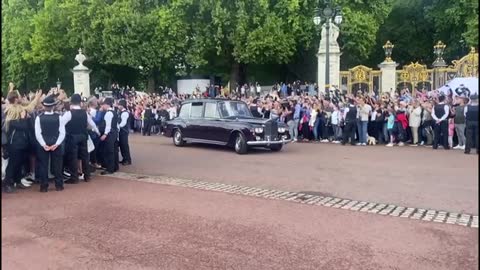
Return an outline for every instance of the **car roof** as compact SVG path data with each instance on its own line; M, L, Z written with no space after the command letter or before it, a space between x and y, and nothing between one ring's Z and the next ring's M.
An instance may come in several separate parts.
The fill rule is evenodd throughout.
M244 101L238 100L233 100L225 98L203 98L199 99L189 99L182 102L182 104L198 102L215 102L228 101L239 102L243 102L244 104Z

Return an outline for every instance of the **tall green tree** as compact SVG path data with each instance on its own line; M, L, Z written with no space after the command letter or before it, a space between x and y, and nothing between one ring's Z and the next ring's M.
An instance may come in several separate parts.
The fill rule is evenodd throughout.
M352 67L359 64L369 64L369 57L378 45L376 39L377 34L391 11L393 6L393 0L342 0L337 2L341 6L344 17L344 21L341 26L340 41L343 51L341 64L344 69Z
M478 1L474 0L459 0L455 1L443 0L424 0L425 6L425 17L428 24L433 25L435 30L433 35L436 40L441 40L447 44L446 55L452 59L460 57L465 52L466 47L478 47Z
M41 7L40 1L26 0L4 0L2 4L2 83L3 81L2 89L6 89L9 81L14 82L19 89L25 89L29 86L37 88L41 81L45 80L46 72L44 65L33 65L26 60L26 53L31 47L30 38L34 30L32 19Z
M254 63L262 64L267 63L287 63L295 53L299 43L307 43L311 41L311 35L313 28L313 23L302 25L303 14L313 9L313 1L299 0L290 1L244 0L230 0L224 1L203 0L199 1L183 1L186 13L191 19L191 38L196 45L197 53L208 61L216 61L216 59L206 59L206 55L211 55L212 49L217 54L213 57L220 58L226 62L231 71L231 82L244 81L245 69L247 64Z
M374 62L371 64L377 64L383 61L384 57L382 46L389 39L395 46L393 52L392 58L401 65L418 61L424 64L430 64L434 61L433 48L435 27L426 19L425 0L402 0L396 2L393 7L391 12L384 23L380 28L377 38L375 53L370 57Z

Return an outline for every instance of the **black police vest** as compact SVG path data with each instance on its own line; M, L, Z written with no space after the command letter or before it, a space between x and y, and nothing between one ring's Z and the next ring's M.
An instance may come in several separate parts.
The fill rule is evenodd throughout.
M109 112L113 114L111 125L110 133L118 133L118 117L116 112L112 110L109 110L104 114L101 125L99 126L99 130L101 134L104 134L106 128L106 124L105 117Z
M60 133L59 131L60 129L60 115L56 113L52 114L43 114L39 116L41 129L42 133L42 136L46 144L50 146L56 143Z
M122 117L121 117L123 114L127 114L128 115L127 120L127 124L126 122L125 126L121 127L120 130L121 131L128 133L129 133L130 121L130 114L129 112L125 110L126 111L120 112L120 118L119 116L118 119L118 124L120 124L122 120Z
M97 127L100 133L103 134L105 130L106 125L104 120L105 112L101 111L98 111L97 114L103 114L102 116L102 120L97 123Z
M348 106L349 110L346 115L345 120L347 122L351 122L356 121L357 115L357 108L354 106Z
M445 113L445 108L444 110L445 104L439 104L434 106L434 112L435 116L439 119L442 118Z
M87 114L85 110L81 109L74 109L70 111L71 115L71 119L67 124L65 128L66 128L67 135L68 134L72 135L87 134L87 127L88 123L87 118Z
M466 114L466 121L471 121L478 122L479 120L478 115L479 111L479 107L478 105L474 106L472 105L468 105L467 108L468 108Z

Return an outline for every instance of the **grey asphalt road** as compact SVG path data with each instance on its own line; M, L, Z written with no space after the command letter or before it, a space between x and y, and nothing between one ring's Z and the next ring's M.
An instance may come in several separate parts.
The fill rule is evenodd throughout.
M191 145L180 148L174 146L170 138L158 136L145 137L133 134L130 138L131 150L134 164L121 169L128 172L155 175L163 175L240 185L316 194L325 194L343 198L399 205L403 206L468 213L478 215L478 154L466 155L460 150L434 150L430 148L409 146L389 148L382 146L344 146L325 143L314 144L310 143L288 144L279 154L261 149L241 156L226 148L215 146Z
M205 270L209 269L272 270L310 269L315 270L412 270L472 270L478 268L478 229L355 212L351 211L207 191L111 178L95 177L92 182L68 185L63 192L40 193L37 188L2 196L2 269L25 270L79 270L122 270L126 269Z

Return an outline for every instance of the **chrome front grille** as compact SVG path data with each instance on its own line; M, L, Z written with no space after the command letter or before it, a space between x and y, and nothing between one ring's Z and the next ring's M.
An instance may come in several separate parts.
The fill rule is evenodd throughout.
M276 120L270 120L265 123L264 133L265 131L265 138L268 140L278 140L278 122L277 124Z

